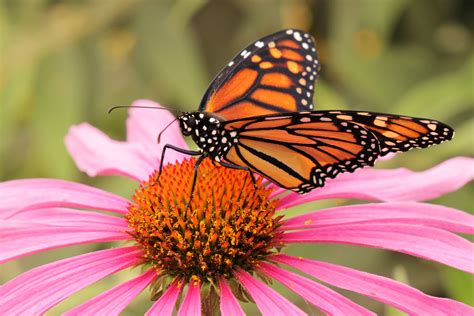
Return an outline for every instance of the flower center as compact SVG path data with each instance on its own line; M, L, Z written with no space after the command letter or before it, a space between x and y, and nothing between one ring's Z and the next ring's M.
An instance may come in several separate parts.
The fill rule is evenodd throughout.
M215 165L210 159L205 159L200 166L192 200L188 208L188 202L191 195L191 185L194 174L195 158L176 164L169 164L164 167L160 177L156 171L136 191L133 198L135 204L129 205L129 212L126 217L133 236L144 251L144 259L153 266L162 275L177 276L188 280L197 277L203 280L215 281L218 276L231 277L236 266L251 271L254 264L264 259L274 251L276 244L274 240L277 235L282 216L275 217L275 208L277 201L268 199L272 190L264 187L260 178L255 187L248 172L235 170Z

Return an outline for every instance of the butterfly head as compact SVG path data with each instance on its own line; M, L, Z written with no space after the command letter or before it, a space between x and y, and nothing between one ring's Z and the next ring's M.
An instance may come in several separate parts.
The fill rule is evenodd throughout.
M177 117L179 121L181 131L183 135L188 136L192 134L192 132L196 127L196 119L194 115L191 115L194 113L187 112L181 114Z
M203 112L187 112L178 116L182 133L186 136L191 136L193 140L199 148L213 158L219 161L225 153L229 150L233 143L235 138L235 132L230 132L223 129L219 118L209 113Z
M218 119L213 116L200 112L186 112L181 114L177 117L180 123L180 128L184 136L193 136L195 135L199 137L201 135L207 134L218 127L220 123Z

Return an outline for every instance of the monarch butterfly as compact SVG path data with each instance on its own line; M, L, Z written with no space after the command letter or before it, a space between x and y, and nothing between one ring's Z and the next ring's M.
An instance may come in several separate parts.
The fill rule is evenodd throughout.
M261 175L280 186L303 194L324 185L326 178L333 178L343 172L351 172L365 166L373 166L376 159L389 153L407 151L413 148L423 148L452 139L454 132L452 128L435 120L362 111L314 111L312 103L315 82L320 70L315 43L311 36L303 31L287 29L262 38L248 46L229 62L210 84L200 104L198 111L182 113L177 116L183 135L192 137L200 151L191 151L178 148L170 144L164 145L161 162L168 148L182 153L199 156L195 166L196 171L191 190L191 197L199 164L206 156L226 167L247 170Z

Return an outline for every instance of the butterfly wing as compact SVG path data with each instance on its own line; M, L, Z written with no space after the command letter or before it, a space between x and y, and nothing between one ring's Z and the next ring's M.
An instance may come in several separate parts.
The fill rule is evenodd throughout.
M378 140L371 132L355 123L337 120L334 115L317 112L303 112L264 116L226 122L224 128L237 134L237 141L225 155L225 159L232 164L249 168L253 171L264 176L282 187L302 193L308 192L314 188L323 186L326 178L333 178L342 172L351 172L361 167L373 165L379 154Z
M314 86L319 70L318 58L314 42L311 36L305 32L294 30L284 30L263 38L253 43L240 52L216 77L211 83L200 104L199 111L214 113L223 118L229 120L261 115L277 113L307 111L313 108L312 102Z
M435 120L394 115L390 114L356 111L330 111L325 115L332 115L338 120L354 123L371 131L379 140L381 156L391 153L408 151L414 148L425 148L435 144L439 144L444 141L452 139L454 135L454 130L445 124Z

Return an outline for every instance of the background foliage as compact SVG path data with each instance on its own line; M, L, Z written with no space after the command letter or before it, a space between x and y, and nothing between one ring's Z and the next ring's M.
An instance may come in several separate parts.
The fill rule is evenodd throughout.
M383 163L383 167L427 168L449 157L473 154L474 116L473 71L474 63L473 44L474 2L467 0L358 0L308 1L303 0L271 1L176 0L162 1L130 0L74 1L31 0L0 0L0 50L1 54L0 89L0 176L2 180L27 177L60 178L88 183L129 197L135 184L123 179L106 178L88 179L76 169L63 144L63 138L72 124L88 121L118 139L123 139L125 112L106 115L106 109L112 105L129 104L135 99L150 98L170 107L186 110L196 109L205 88L220 68L248 43L260 37L285 27L299 28L311 32L316 38L323 68L316 90L315 103L319 109L363 109L439 119L455 127L457 134L453 142L425 150L410 152ZM432 263L385 251L339 246L308 246L304 249L290 247L288 252L299 253L399 279L434 295L451 297L473 305L473 279L466 274ZM6 264L0 269L0 284L31 267L82 252L99 249L100 245L88 245L47 252ZM80 292L49 313L56 314L138 273L133 270L108 278ZM466 210L473 206L471 186L435 201ZM397 311L349 293L345 294L383 315L398 315ZM145 291L123 315L142 313L150 305L149 296ZM277 289L308 310L312 310L307 304L277 284ZM327 202L312 205L304 210L328 206ZM256 311L247 305L250 314Z

